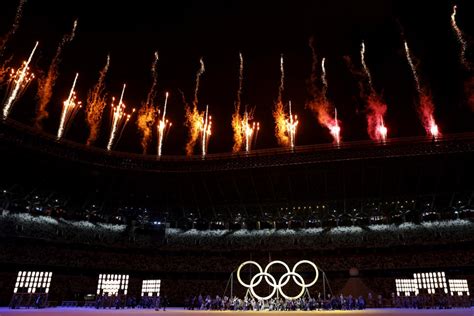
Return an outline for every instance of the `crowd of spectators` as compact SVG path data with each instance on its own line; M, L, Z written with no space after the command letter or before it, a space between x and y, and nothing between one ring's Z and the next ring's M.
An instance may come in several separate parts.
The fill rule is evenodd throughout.
M29 237L37 239L52 240L57 242L107 246L118 248L151 248L163 250L213 250L217 249L250 250L263 247L268 250L295 249L318 249L325 250L351 248L369 248L388 247L408 245L434 245L450 243L454 241L474 241L474 223L467 220L459 220L426 222L419 224L406 223L399 225L371 225L363 228L358 226L338 227L330 229L314 228L302 229L220 230L195 230L167 229L164 238L158 238L152 233L146 234L138 233L136 227L123 225L94 223L83 221L70 221L42 216L35 216L25 213L20 214L4 212L0 216L0 235L7 236Z
M246 253L232 253L232 256L226 256L227 252L223 248L222 253L171 253L163 252L137 253L116 252L112 250L102 249L95 250L79 248L64 248L57 245L43 245L39 247L35 244L18 246L1 242L3 252L0 252L0 262L7 262L11 264L46 265L52 267L56 267L88 269L96 269L100 267L105 270L129 270L145 272L208 273L231 273L245 260L251 259L260 262L268 262L268 254L260 254L256 253L251 257ZM347 271L354 266L364 270L381 270L415 268L470 267L474 261L474 252L452 249L445 249L434 252L417 249L412 252L393 253L389 252L365 253L328 254L323 256L316 253L306 253L304 258L314 262L323 270L327 272L336 271ZM290 265L296 264L299 258L279 252L273 252L272 254Z

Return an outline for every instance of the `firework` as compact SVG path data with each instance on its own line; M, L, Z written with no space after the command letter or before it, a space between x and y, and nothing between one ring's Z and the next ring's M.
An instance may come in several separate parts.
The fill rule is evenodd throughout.
M241 102L242 85L243 79L243 57L241 53L239 53L240 62L239 73L239 83L236 100L235 105L235 110L232 116L232 125L234 137L233 153L237 152L241 150L243 140L243 136L246 132L240 112Z
M9 67L5 64L1 65L0 66L0 86L2 86L8 79L10 75L10 67Z
M110 62L110 55L107 56L107 61L103 69L101 70L98 81L94 88L89 91L88 96L86 110L86 120L89 127L89 135L87 141L87 145L91 145L97 138L101 122L103 111L106 105L104 90L105 88L105 77L108 71L109 66Z
M292 112L291 101L289 101L289 112L288 119L286 120L288 135L289 135L290 147L294 148L295 145L296 131L298 123L297 115L292 115Z
M340 142L340 133L341 127L340 129L337 117L337 109L335 109L335 111L334 120L328 126L330 130L330 132L333 137L336 144L339 144Z
M434 118L434 104L431 96L427 92L423 92L420 96L419 103L419 108L418 110L421 117L422 122L428 135L430 135L435 138L441 135L441 134Z
M243 140L243 136L245 132L245 128L243 124L244 119L241 118L241 113L236 110L232 116L232 120L231 122L233 131L233 135L234 143L232 149L233 152L235 153L240 151L242 146Z
M243 149L248 153L253 145L256 141L257 132L259 129L259 122L252 122L254 109L249 111L246 106L243 114L240 113L241 103L241 99L243 79L243 57L241 53L239 53L240 64L239 71L239 83L235 105L235 111L232 117L232 126L234 134L234 138L233 153L238 152Z
M196 80L192 108L186 101L183 93L183 100L185 104L185 125L189 128L189 133L188 140L186 146L186 154L189 156L193 154L194 148L197 141L200 136L204 119L203 114L198 111L198 95L200 83L200 78L205 71L204 62L202 58L200 60L200 68L197 72L196 76Z
M388 131L387 127L384 125L383 118L382 119L380 123L377 128L377 132L381 140L384 141L386 140Z
M117 140L118 141L122 133L124 129L130 118L131 114L127 114L125 111L127 106L123 102L123 98L125 89L127 84L124 84L120 98L118 104L114 106L115 99L113 98L111 103L112 113L112 125L108 143L107 148L108 151L112 150L116 138L118 133L119 136ZM135 110L133 108L133 113Z
M388 131L384 124L384 117L387 110L387 106L382 100L381 96L376 93L372 83L372 79L371 74L365 60L365 45L362 41L361 48L361 61L367 80L369 84L369 94L367 98L367 113L368 133L371 139L381 141L385 141L387 136Z
M76 95L75 88L77 80L79 74L77 72L67 100L63 101L62 115L61 113L60 123L57 134L57 138L60 139L68 128L70 123L76 114L78 109L82 107L82 103L79 101L77 101L77 97Z
M457 25L456 19L457 7L455 4L453 7L453 12L451 16L451 24L454 31L456 35L457 39L461 46L460 53L460 61L463 66L467 69L469 68L469 65L467 61L466 62L465 54L467 47L467 42L464 38L463 34L459 27Z
M23 62L22 66L17 70L12 69L10 78L8 84L7 95L3 110L3 117L5 120L8 116L12 106L15 102L24 92L28 86L30 82L34 79L34 74L29 71L29 65L39 43L37 41L27 61Z
M410 51L407 42L404 42L406 57L412 71L415 82L419 100L418 101L418 112L423 125L428 135L430 135L435 138L441 134L437 125L434 118L434 104L430 95L426 90L421 87L418 75L410 53Z
M153 105L149 104L144 104L138 112L137 123L138 128L142 135L141 146L142 144L143 154L146 154L150 139L152 135L152 127L155 123L157 115L157 109Z
M280 62L280 83L278 93L278 97L273 111L273 115L275 122L275 134L277 138L278 143L283 146L287 146L290 145L290 142L288 133L287 114L285 111L283 102L282 97L284 89L284 79L285 75L284 70L284 62L283 55L281 55Z
M157 73L156 69L158 60L159 60L157 51L155 54L155 58L152 64L151 70L153 78L153 82L147 97L146 103L143 104L138 113L137 124L139 129L142 134L142 138L141 143L143 150L143 154L146 154L150 139L152 135L152 128L155 123L158 113L157 109L154 104L156 97L156 89L158 80Z
M373 90L372 77L365 60L365 44L362 40L361 48L361 52L360 50L361 56L361 62L362 64L366 75L369 83L370 90Z
M166 118L166 113L168 98L169 95L167 91L166 93L165 100L163 109L163 113L160 120L159 120L157 128L158 132L158 149L157 154L158 152L158 157L161 157L164 136L172 125Z
M197 108L198 104L198 95L200 84L200 78L205 71L205 67L204 63L203 58L200 58L200 68L197 73L196 78L195 89L194 93L193 106Z
M465 55L468 43L464 36L463 32L461 30L458 26L456 21L457 7L455 4L453 7L453 12L451 16L451 24L456 36L457 40L460 45L460 61L464 68L468 72L468 76L464 84L464 88L467 99L467 102L471 109L474 110L474 77L471 70L471 65L466 59Z
M243 115L241 123L242 131L242 135L241 137L245 140L244 144L245 146L245 150L247 153L251 150L252 144L255 146L256 141L260 127L260 126L259 122L250 122L253 118L253 110L249 112L246 108L245 111Z
M421 94L421 87L418 75L414 64L412 59L408 45L406 41L404 42L405 52L405 53L407 60L409 64L415 81L417 93Z
M326 74L326 69L325 65L326 61L324 57L321 61L321 75L318 76L319 69L318 65L319 65L313 39L310 37L309 44L312 54L312 70L310 80L309 91L311 95L312 99L308 101L306 106L311 109L316 116L320 125L321 125L328 129L329 133L333 136L334 143L339 144L340 140L340 130L339 123L337 120L337 113L331 103L329 102L327 94L328 90L328 84ZM333 119L330 113L334 110L335 114Z
M157 65L159 60L159 56L157 51L154 54L154 61L153 61L151 69L152 75L153 80L152 85L148 94L146 104L150 105L154 103L156 98L158 78L157 69Z
M206 108L201 126L201 138L202 152L202 156L205 157L207 153L209 139L211 135L212 125L212 118L209 114L208 110L208 106L206 106Z
M325 58L323 58L321 64L322 73L321 78L323 84L322 95L322 99L318 107L318 118L320 123L325 126L329 129L330 133L333 137L335 143L338 144L340 143L340 130L339 123L337 119L337 109L334 108L334 120L329 113L332 106L327 98L328 84L326 75Z
M26 0L20 0L17 8L15 17L14 22L11 29L10 30L3 38L4 39L0 39L0 57L2 57L4 53L7 43L10 39L16 32L19 26L20 22L23 12L24 5L26 2Z
M75 35L75 31L77 26L77 20L75 20L73 26L71 33L64 35L60 43L57 48L56 53L52 60L51 64L49 68L46 76L39 78L38 83L38 91L37 95L39 100L37 114L35 121L35 125L38 129L42 127L42 121L48 117L47 106L52 96L54 86L56 81L59 74L59 64L61 60L61 56L64 46L68 43L72 41Z

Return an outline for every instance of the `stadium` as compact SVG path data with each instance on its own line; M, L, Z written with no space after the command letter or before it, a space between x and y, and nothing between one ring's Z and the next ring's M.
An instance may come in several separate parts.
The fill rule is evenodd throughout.
M266 74L257 93L246 85L246 52L235 54L233 79L212 79L212 71L222 75L221 64L228 59L203 52L191 84L182 84L165 65L161 77L158 53L153 54L151 80L139 81L131 71L129 84L104 79L115 55L112 47L104 67L104 55L82 62L79 57L86 52L73 42L99 44L81 33L81 17L86 20L83 33L119 36L122 42L127 31L105 31L84 5L74 4L62 22L69 29L72 15L79 17L54 51L31 40L31 34L54 32L47 26L33 33L35 23L56 17L50 6L19 1L2 15L9 21L17 12L13 26L1 22L0 27L10 31L1 38L1 87L3 116L0 125L1 164L0 169L0 315L147 315L165 311L177 315L291 313L379 315L473 315L474 260L474 141L472 101L472 70L461 66L471 58L468 41L456 23L456 9L470 11L467 3L436 6L427 23L435 21L443 14L447 17L448 52L465 49L451 55L450 66L459 65L459 71L442 92L428 92L413 52L427 58L420 49L409 49L405 38L390 57L403 62L406 71L392 76L368 71L385 63L374 57L366 66L365 52L381 19L396 15L393 6L362 1L352 23L359 26L361 16L367 19L363 33L370 40L355 47L361 63L327 47L314 45L311 38L308 51L283 45L289 54L270 53L269 62L277 70ZM206 73L219 91L230 85L233 92L229 109L214 107L221 95L206 86ZM200 1L186 3L185 14L203 13L213 6ZM160 36L170 31L166 22L151 22L145 26ZM136 109L125 105L144 98L134 86L152 86L145 100ZM401 88L380 92L373 80L397 86L411 86L410 93ZM248 108L245 102L257 103L271 92L270 107ZM320 2L311 5L311 10L325 8L338 17L341 9ZM250 49L250 67L266 67L267 53L256 53L260 62L253 63ZM21 48L28 59L13 68L17 58L7 54ZM246 9L252 4L236 1L237 18L247 17ZM287 3L275 14L284 17L299 10ZM172 64L181 62L178 50L163 51ZM340 83L330 74L344 68L349 81ZM340 87L352 85L356 92L330 92L334 81ZM71 64L96 75L83 75L90 89L81 87L81 76ZM431 74L433 88L442 86L447 78ZM303 82L305 96L289 97L299 92L290 82ZM407 13L398 23L417 29ZM132 19L128 27L139 29L128 35L140 34L140 24ZM118 9L118 16L138 9L133 7ZM469 32L468 15L464 12L462 26ZM251 37L252 26L238 31ZM115 67L137 68L122 61ZM309 59L307 63L296 62L301 54ZM337 1L345 8L352 8L348 1ZM52 41L52 35L44 35L44 42ZM398 15L408 8L400 4ZM67 52L68 44L79 52ZM331 38L326 45L338 47ZM261 40L257 33L251 45ZM186 23L183 34L190 32Z

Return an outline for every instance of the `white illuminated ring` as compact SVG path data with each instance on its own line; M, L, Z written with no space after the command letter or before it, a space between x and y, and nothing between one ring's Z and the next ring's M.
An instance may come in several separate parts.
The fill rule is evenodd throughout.
M308 288L314 285L317 281L319 277L319 272L317 266L312 262L308 260L302 260L297 263L294 266L292 270L292 272L296 273L296 268L301 264L308 264L312 266L314 268L315 272L315 278L312 282L308 284L304 283L304 279L303 282L300 284L295 278L295 276L293 276L293 279L298 286L306 287Z
M261 272L253 276L253 277L250 282L250 290L252 294L256 299L261 300L267 300L274 296L276 292L276 291L280 289L274 277L270 274L266 272ZM255 279L260 276L260 281L262 280L262 276L265 276L265 279L268 280L267 277L273 280L273 284L267 281L268 284L273 287L273 289L271 293L267 296L263 297L260 296L255 293L254 287L258 285L261 282L257 282L257 284L254 284Z
M277 260L269 263L262 272L261 266L255 261L246 261L240 265L237 271L237 278L240 284L249 289L254 298L261 300L267 300L274 296L277 291L286 299L293 300L300 298L304 294L306 289L314 285L317 281L319 277L319 272L317 267L313 262L306 260L302 260L295 264L291 271L287 264L282 261ZM313 281L309 283L305 283L304 279L300 274L296 272L297 267L303 264L309 264L315 269L315 277ZM251 278L250 285L243 282L240 275L241 269L248 264L254 265L258 268L259 272ZM283 287L288 283L291 278L301 289L300 293L294 297L286 295L283 291ZM260 284L263 279L265 279L266 283L274 289L272 291L268 296L262 297L256 294L254 288ZM269 272L270 267L276 264L279 264L285 267L287 272L283 274L277 282L276 280Z
M304 284L304 279L298 273L294 272L288 272L281 276L279 280L278 285L278 290L282 297L289 300L294 300L299 298L304 294L305 290L308 287L300 285L296 280L295 277L299 278L301 280L301 284ZM295 281L295 283L301 286L301 290L299 294L293 297L289 296L288 296L284 293L282 288L284 287L282 280L283 280L286 275L288 281L289 280L291 275ZM287 281L287 282L285 284L289 282Z
M264 272L268 274L269 273L268 271L272 265L277 264L283 265L286 269L288 274L291 271L288 265L282 261L278 260L277 260L270 262L266 267L264 271ZM290 280L290 276L288 276L287 278L286 276L286 281L280 286L285 286L289 281ZM266 277L265 275L265 279L268 284L269 282L267 275Z
M251 288L251 285L247 284L242 281L240 276L240 272L243 267L248 264L252 264L256 266L257 267L259 271L258 275L262 273L263 272L261 267L257 262L253 261L245 261L247 262L243 262L239 267L237 271L237 278L241 285L245 286L243 287ZM260 278L254 286L255 286L259 285L263 278L261 275ZM275 283L276 285L276 282Z

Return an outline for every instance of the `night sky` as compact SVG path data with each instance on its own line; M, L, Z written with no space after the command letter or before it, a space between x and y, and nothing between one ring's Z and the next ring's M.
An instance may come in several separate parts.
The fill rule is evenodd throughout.
M24 15L17 33L8 44L6 56L13 55L12 65L16 66L27 57L36 39L41 42L32 66L35 71L46 71L62 36L71 29L74 19L79 18L75 40L64 49L59 76L49 108L50 116L44 127L45 132L56 134L62 101L67 97L75 72L79 72L78 97L85 102L87 91L95 84L109 52L112 58L106 84L108 94L119 97L123 82L127 83L125 102L129 108L138 107L145 100L152 81L150 70L154 51L158 49L160 57L158 67L160 103L164 98L164 91L170 91L169 119L174 123L163 149L163 154L183 154L188 131L184 124L184 109L179 89L191 100L200 56L204 58L207 70L202 77L199 98L201 111L209 104L214 123L208 153L230 152L233 144L231 120L238 84L239 50L244 56L244 83L242 103L256 107L255 118L262 125L256 148L269 148L277 146L271 112L278 93L280 53L285 55L285 101L291 100L300 120L296 144L301 145L332 142L329 133L319 125L315 115L304 106L309 97L307 81L311 72L311 51L308 45L308 38L314 35L318 57L326 57L330 99L337 108L342 124L342 141L368 139L363 101L359 97L358 82L345 64L343 56L351 57L356 67L360 67L359 49L361 40L366 42L367 59L376 90L382 94L388 106L386 121L390 137L419 136L426 134L414 107L415 94L414 83L404 54L400 32L402 27L413 54L418 59L422 85L429 87L436 105L435 114L442 133L473 131L474 114L466 104L463 83L468 76L458 62L459 46L450 24L453 1L386 1L379 0L348 1L214 1L93 1L85 0L51 1L29 0L25 6ZM32 126L35 111L37 86L34 82L12 110L11 117ZM135 122L131 119L116 150L141 153L140 138ZM474 2L458 1L457 23L471 41L474 34L474 28L471 22ZM85 144L88 131L83 112L79 112L65 138ZM9 0L0 4L0 34L5 34L10 29L18 2ZM101 136L95 146L105 147L110 124L108 109L103 118ZM152 154L156 153L156 136L149 149ZM468 60L473 60L473 45L467 51Z

